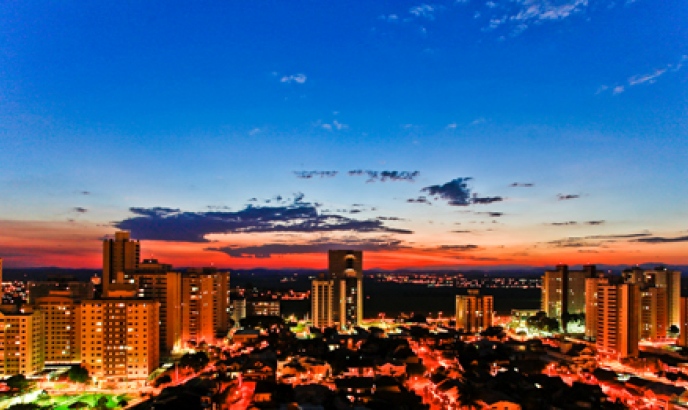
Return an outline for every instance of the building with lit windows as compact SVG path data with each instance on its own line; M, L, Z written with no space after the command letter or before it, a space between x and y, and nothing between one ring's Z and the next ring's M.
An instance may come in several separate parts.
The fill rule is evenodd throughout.
M255 298L253 299L246 299L246 308L247 316L281 316L281 304L280 300L267 298Z
M677 343L679 346L688 347L688 297L680 297L680 306L679 310L680 314L680 325L679 327L680 331Z
M159 366L159 302L118 294L119 297L81 301L78 319L79 327L78 333L81 352L82 365L87 369L98 385L131 381L145 381L151 372Z
M317 328L322 328L334 326L333 306L334 290L334 280L325 278L325 274L320 277L312 280L311 287L311 314L313 326Z
M43 311L44 324L43 328L45 352L45 362L50 364L65 363L80 363L81 357L77 334L77 318L80 301L73 298L69 290L53 290L47 295L33 298L32 302L37 310Z
M44 364L44 350L43 313L30 307L19 308L15 305L1 305L0 310L0 377L6 377L19 374L27 376L35 374L43 370Z
M226 337L229 330L229 272L220 272L215 268L193 268L182 274L182 301L181 305L182 331L181 335L183 343L189 346L194 346L203 342L212 344L216 339Z
M665 288L649 287L641 290L640 315L640 338L648 340L656 340L666 338L668 330L667 300Z
M600 283L597 287L597 317L596 346L599 355L617 360L629 357L637 357L640 327L639 318L641 292L638 284L616 284L610 283L606 284Z
M333 317L336 325L343 329L351 329L352 327L360 325L363 317L363 256L362 251L346 250L331 250L328 252L329 272L330 278L334 281L333 292Z
M675 326L680 327L680 308L681 286L681 276L680 271L675 271L662 267L658 267L652 270L647 270L644 272L645 278L645 284L650 287L654 287L660 289L664 289L665 295L665 306L668 326Z
M542 289L541 308L550 318L554 318L560 321L561 327L566 332L566 324L568 315L573 314L585 314L586 304L586 279L592 278L596 277L597 270L595 265L585 265L582 270L570 270L568 265L557 265L555 270L546 271L543 277L542 284Z
M463 332L472 333L480 332L492 326L493 321L494 309L493 296L487 295L480 295L478 290L470 289L467 295L456 295L456 326L457 330L463 330Z
M138 270L131 274L137 297L155 300L160 303L160 310L159 314L160 322L159 330L160 350L160 358L167 358L174 352L179 352L183 348L182 337L182 273L173 271L171 265L159 263L156 259L147 259L142 261Z
M120 280L124 279L128 279L128 274L138 269L140 258L140 245L139 241L134 241L130 239L130 233L126 231L117 231L114 239L107 239L103 241L103 267L102 290L103 296L107 297L111 284L116 283Z
M595 340L597 336L597 319L598 293L598 285L610 284L610 279L606 277L597 277L595 278L587 278L585 282L586 286L585 294L586 296L585 321L585 335L588 340Z

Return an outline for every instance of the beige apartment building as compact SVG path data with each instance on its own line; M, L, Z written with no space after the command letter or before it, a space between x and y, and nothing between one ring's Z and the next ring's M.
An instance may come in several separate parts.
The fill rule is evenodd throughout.
M132 297L127 297L123 294L118 294L119 297L82 301L78 319L79 327L79 339L82 363L100 386L104 383L135 381L145 381L151 372L159 366L159 314L160 302Z
M640 324L639 316L641 293L638 285L632 284L599 284L597 288L597 329L596 346L599 354L616 360L624 358L638 356L638 348Z
M474 289L470 289L467 295L456 295L456 329L469 333L475 333L483 331L492 326L493 322L494 309L493 296L487 295L480 295L478 290Z
M334 280L330 279L326 279L323 274L320 278L313 279L311 285L311 312L313 327L320 328L330 327L334 325L333 307L334 289Z
M44 322L43 328L45 343L45 362L50 364L65 363L81 363L80 347L77 336L77 319L80 302L72 298L67 290L53 290L49 295L38 297L33 300L36 309L43 312Z
M117 231L114 239L107 239L103 241L103 265L102 292L104 297L107 297L111 284L116 283L118 279L129 279L129 274L139 269L140 253L140 242L131 240L129 231Z
M43 313L30 307L19 308L14 305L1 305L0 310L0 377L6 377L18 374L22 374L26 376L35 374L43 370L44 364L44 352Z
M203 343L214 343L217 339L226 337L229 330L229 272L220 272L213 268L194 268L186 271L182 276L182 295L181 312L182 328L181 335L182 343L190 347Z

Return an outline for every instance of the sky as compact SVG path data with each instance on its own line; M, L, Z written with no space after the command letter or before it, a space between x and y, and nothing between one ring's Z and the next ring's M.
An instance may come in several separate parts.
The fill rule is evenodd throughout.
M549 266L560 263L635 264L646 262L688 265L688 3L683 0L592 0L304 1L94 2L28 1L0 3L0 254L6 268L52 266L95 269L102 266L102 240L123 229L142 242L142 256L178 266L216 266L226 268L326 268L328 248L364 250L364 268L461 269L469 267Z

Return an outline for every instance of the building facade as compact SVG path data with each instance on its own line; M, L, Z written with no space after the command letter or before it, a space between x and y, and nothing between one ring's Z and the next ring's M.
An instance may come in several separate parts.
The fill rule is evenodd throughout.
M182 342L189 346L194 346L200 343L213 343L216 339L225 337L229 330L229 272L219 272L214 268L188 269L182 276L182 301L181 306L182 328Z
M478 290L470 289L468 295L456 295L456 326L457 330L463 330L463 332L472 333L480 332L492 326L493 321L494 309L493 296L489 295L480 295Z
M326 279L324 275L319 278L312 280L311 287L311 316L314 328L322 328L334 326L333 304L334 302L334 280L330 279Z
M363 318L363 255L362 251L347 250L329 250L328 255L329 277L334 281L333 294L333 317L336 325L343 329L350 329L355 326L359 326Z
M5 377L20 374L27 376L35 374L43 370L44 364L44 325L43 312L28 307L20 308L14 305L4 305L0 311L0 376Z
M640 300L641 296L639 285L633 284L598 284L597 291L597 325L596 346L599 354L604 357L608 357L616 360L629 357L637 357L640 325L639 320Z
M130 239L130 233L126 231L117 231L114 239L107 239L103 241L103 269L102 290L103 296L107 297L111 284L116 283L118 278L128 278L128 274L135 271L139 268L140 254L140 245L139 241L134 241Z

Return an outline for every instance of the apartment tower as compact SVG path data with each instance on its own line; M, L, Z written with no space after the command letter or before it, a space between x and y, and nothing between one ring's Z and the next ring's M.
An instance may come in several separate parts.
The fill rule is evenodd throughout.
M363 258L362 251L346 250L331 250L328 252L329 272L329 278L333 280L333 295L332 314L335 324L342 329L348 329L361 324L363 313Z
M585 265L582 270L570 270L568 265L561 265L557 265L555 270L546 271L543 277L542 286L542 304L541 309L546 313L548 317L560 320L561 328L566 332L566 326L569 314L584 314L586 307L586 300L585 296L586 288L586 279L592 278L596 277L596 265Z
M21 308L15 305L3 305L0 310L0 377L7 377L18 374L27 376L35 374L43 370L44 364L44 336L43 329L44 321L42 312L29 307Z
M639 320L640 301L641 295L639 285L633 284L605 284L599 283L597 289L597 321L596 346L599 354L616 360L629 357L637 357L640 325Z
M333 307L334 289L334 280L325 278L325 275L321 275L319 278L312 280L311 289L311 313L313 325L318 328L330 327L334 325Z
M483 331L492 326L494 309L493 296L487 295L480 295L478 290L474 289L470 289L467 295L456 295L456 329L468 333L475 333Z
M127 231L117 231L114 239L107 239L103 241L103 274L102 285L103 289L102 293L104 297L107 297L111 284L118 282L118 278L128 278L128 275L139 268L140 252L140 245L139 241L134 241L130 239L130 233Z

